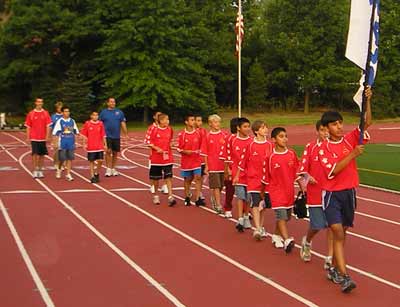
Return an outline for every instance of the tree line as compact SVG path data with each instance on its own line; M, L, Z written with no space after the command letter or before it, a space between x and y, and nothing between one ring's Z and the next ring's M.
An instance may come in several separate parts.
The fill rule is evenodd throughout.
M57 100L64 100L75 112L75 117L84 119L89 110L100 107L106 97L115 96L131 119L149 118L149 112L156 109L179 115L187 112L208 113L220 107L235 107L237 102L237 59L234 54L235 42L234 28L237 10L234 1L222 0L0 0L0 111L25 113L35 96L41 96L50 106ZM242 53L243 107L248 109L265 111L282 110L305 111L334 107L343 110L358 111L351 99L358 86L360 71L344 57L348 27L350 0L243 0L245 35ZM400 22L400 2L396 0L381 1L381 37L379 65L374 99L376 116L400 116L400 99L397 94L400 87Z

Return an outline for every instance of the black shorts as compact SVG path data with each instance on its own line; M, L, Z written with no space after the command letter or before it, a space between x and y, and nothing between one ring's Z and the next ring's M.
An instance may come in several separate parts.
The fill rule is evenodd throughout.
M104 158L104 153L103 151L100 151L96 152L89 152L87 153L87 157L88 161L90 161L103 160Z
M258 207L261 200L261 196L260 193L254 192L249 192L247 198L248 196L248 203L249 203L251 208L253 208ZM271 208L271 203L269 195L269 193L264 193L264 209L267 208Z
M41 156L48 155L47 147L46 146L46 142L44 141L31 141L32 153L32 155L37 155Z
M205 176L205 169L206 165L204 164L202 164L201 167L201 175L202 177Z
M120 139L115 139L106 137L107 148L109 149L113 152L120 152Z
M149 176L151 180L158 180L162 179L171 178L173 177L172 164L168 165L165 165L161 166L157 165L153 165L150 167Z
M61 149L59 150L58 151L58 157L60 162L67 161L75 160L74 159L74 150L72 149Z

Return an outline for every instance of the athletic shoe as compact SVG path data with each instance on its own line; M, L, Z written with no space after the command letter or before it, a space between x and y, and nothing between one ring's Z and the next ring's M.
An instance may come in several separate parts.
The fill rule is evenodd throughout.
M166 184L164 184L159 190L160 192L164 194L168 194L168 188Z
M216 213L217 214L219 215L224 213L224 211L222 207L220 206L215 206L214 204L213 208Z
M205 197L204 196L201 191L200 194L200 200L201 198L204 202L205 201Z
M111 175L114 176L118 176L119 174L119 172L115 169L111 169Z
M342 283L344 279L343 277L337 270L334 266L331 266L328 270L327 276L328 280L329 280L336 284L340 284Z
M240 232L244 232L244 220L243 218L239 218L238 221L238 222L235 227L236 227L237 231Z
M266 238L267 237L267 233L264 227L262 227L261 230L261 234L262 238Z
M284 249L287 254L291 252L294 246L295 245L294 240L293 238L289 238L284 241Z
M283 238L279 235L273 234L272 237L272 242L276 249L277 248L283 248L284 246Z
M260 231L256 229L253 233L253 236L256 241L260 241L262 239L262 235L261 231Z
M305 236L302 239L302 245L300 251L300 255L301 259L305 262L307 262L311 261L311 243L308 243Z
M97 182L95 177L93 176L90 180L91 183L96 183Z
M111 177L112 175L112 170L109 168L107 168L105 174L106 177Z
M206 205L203 199L199 198L195 203L195 205L199 207L200 206L205 206Z
M160 200L158 195L154 195L153 198L153 204L158 205L160 205Z
M244 224L243 224L245 229L249 229L252 228L251 222L250 221L249 216L244 216L243 221L244 219Z
M38 171L33 171L32 174L32 176L34 179L39 178L38 173Z
M150 191L153 195L155 193L155 189L154 185L151 185L149 191L150 189Z
M355 282L351 279L349 275L344 275L343 277L343 281L341 283L341 291L344 293L350 293L356 286Z
M186 197L184 201L184 205L187 206L191 206L191 202L190 197Z
M61 169L57 168L56 171L56 178L59 179L61 178Z
M251 213L249 211L248 215L250 220L253 220L253 217Z
M171 207L175 205L176 203L176 201L173 196L169 196L168 199L168 203L169 207Z
M40 178L44 178L44 176L43 171L37 171L37 177Z
M72 174L67 174L65 177L67 181L72 181L75 179L70 175Z
M225 218L232 218L233 216L232 217L232 212L230 211L225 211Z
M96 178L96 183L100 182L99 175L100 174L94 174L95 180Z
M324 265L324 270L328 270L332 265L332 256L328 256L325 258Z

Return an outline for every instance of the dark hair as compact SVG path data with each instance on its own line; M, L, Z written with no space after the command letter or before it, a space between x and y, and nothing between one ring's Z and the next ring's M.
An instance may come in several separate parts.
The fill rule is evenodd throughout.
M273 129L271 133L271 138L276 138L276 137L279 133L284 132L286 133L286 129L282 127L277 127Z
M184 120L185 122L189 120L190 117L196 117L192 114L188 114L184 116Z
M323 126L322 123L322 121L320 120L318 120L315 125L317 131L319 131L320 127Z
M250 124L250 122L247 118L243 117L241 117L238 119L237 126L238 127L240 128L243 124L248 123Z
M339 112L335 111L326 111L328 112L324 112L321 118L321 124L324 126L328 126L329 123L332 123L338 121L343 121L343 118Z
M238 120L240 119L237 117L235 117L231 119L230 122L230 130L232 134L236 134L237 132Z
M254 134L256 134L259 129L264 125L265 125L265 122L261 120L257 120L252 123L251 128Z
M67 109L69 110L71 109L67 106L63 106L61 109L62 112Z
M202 118L202 115L198 114L195 114L194 117L197 118L199 117Z

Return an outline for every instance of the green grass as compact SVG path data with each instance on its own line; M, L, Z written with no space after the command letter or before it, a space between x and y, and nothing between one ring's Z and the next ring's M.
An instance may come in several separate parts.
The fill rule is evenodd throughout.
M366 146L364 154L357 159L357 165L359 170L360 180L361 183L373 186L385 188L393 190L400 191L400 144L397 144L398 147L391 147L384 144L370 144ZM293 146L299 156L301 155L304 147L302 146Z

